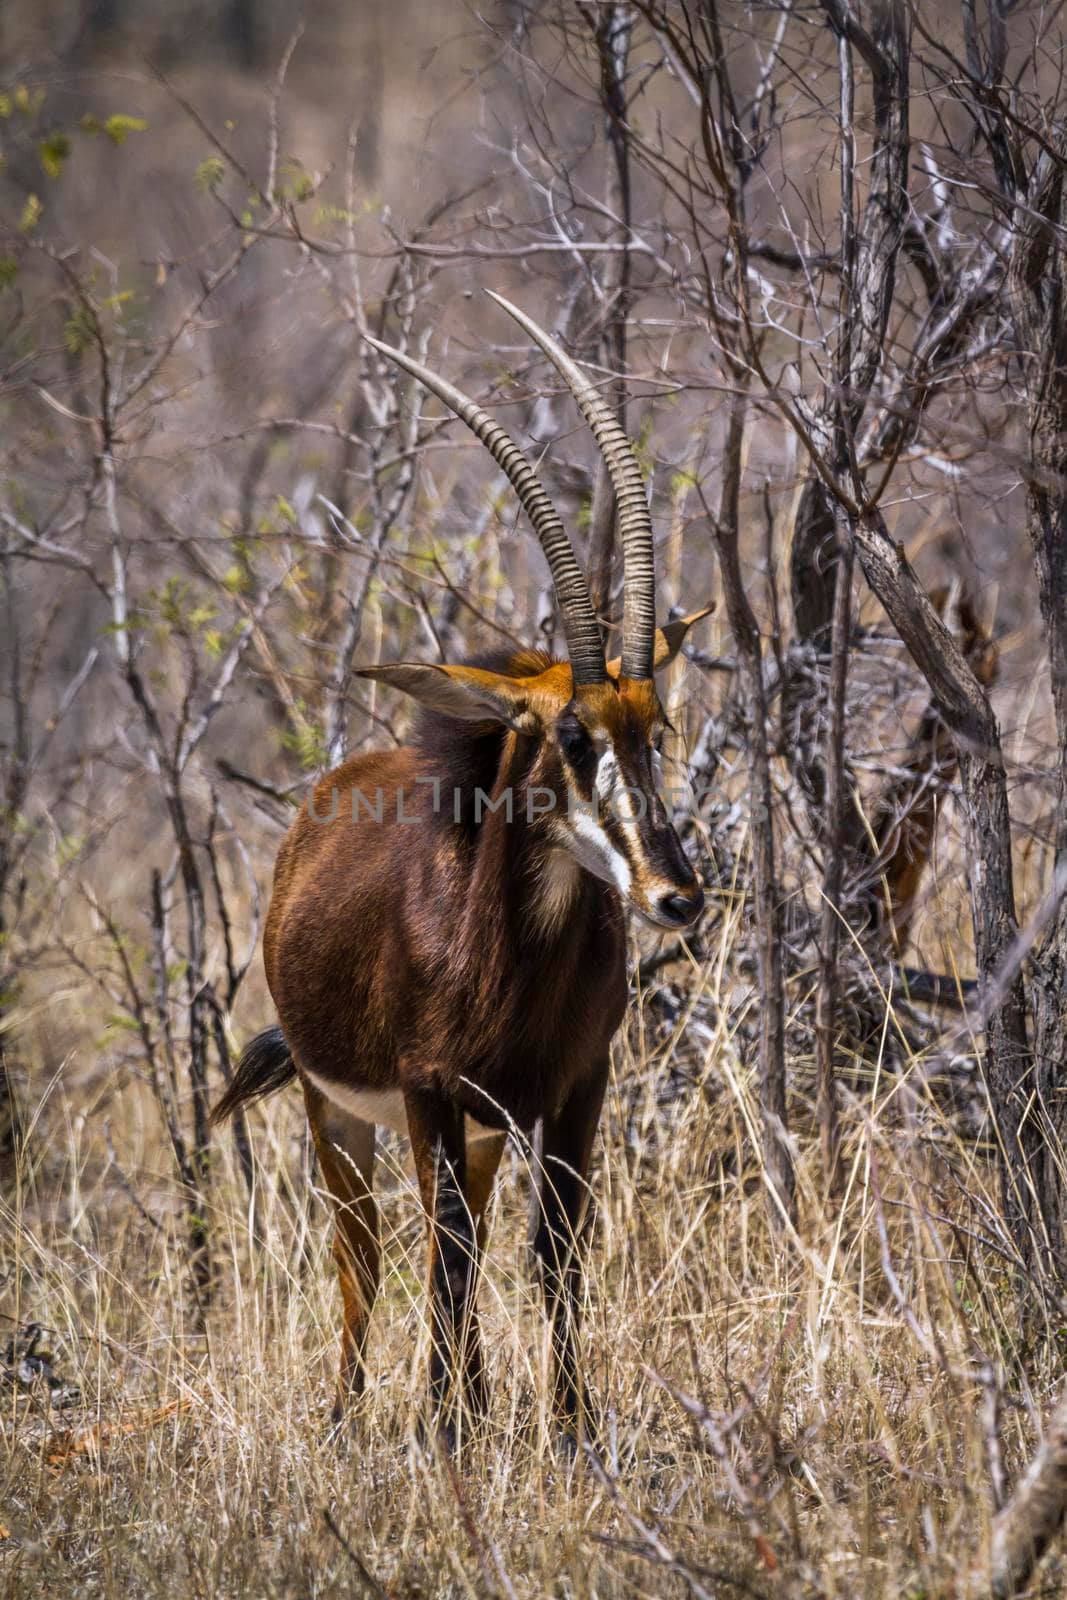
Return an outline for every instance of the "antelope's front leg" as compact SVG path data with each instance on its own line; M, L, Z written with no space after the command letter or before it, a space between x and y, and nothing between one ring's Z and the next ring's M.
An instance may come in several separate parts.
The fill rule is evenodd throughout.
M583 1219L588 1191L588 1171L607 1079L607 1062L588 1083L570 1097L555 1117L545 1119L540 1190L540 1218L533 1247L540 1264L555 1365L555 1405L558 1418L570 1443L576 1444L580 1435L594 1431L588 1394L581 1373L578 1333L583 1277Z
M430 1395L433 1419L450 1450L457 1440L453 1413L463 1387L464 1353L473 1321L478 1252L477 1225L465 1195L466 1157L463 1114L451 1101L430 1091L405 1091L405 1107L420 1191L428 1222L430 1266L429 1279L432 1341L430 1363ZM469 1397L477 1408L481 1387L472 1390Z
M494 1134L467 1141L465 1152L464 1196L474 1227L476 1247L475 1280L467 1311L463 1352L463 1387L472 1413L481 1417L487 1413L489 1397L475 1301L485 1253L487 1230L487 1210L496 1174L506 1142L506 1134Z

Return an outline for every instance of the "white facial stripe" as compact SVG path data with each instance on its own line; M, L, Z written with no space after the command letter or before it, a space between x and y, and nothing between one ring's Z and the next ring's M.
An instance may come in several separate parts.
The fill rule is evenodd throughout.
M647 809L647 804L641 805L641 798L629 784L620 781L622 777L617 758L613 750L609 748L600 758L595 784L597 802L611 802L613 811L625 825L632 825L639 821Z
M572 824L575 834L594 853L592 862L579 856L587 866L599 876L606 876L624 897L629 895L632 879L630 865L614 846L604 831L586 811L577 809L572 816Z
M616 808L625 823L633 823L637 815L634 792L627 786L623 786L618 795L616 803Z
M595 783L596 794L600 800L607 800L613 792L618 776L618 763L613 750L609 747L599 759Z

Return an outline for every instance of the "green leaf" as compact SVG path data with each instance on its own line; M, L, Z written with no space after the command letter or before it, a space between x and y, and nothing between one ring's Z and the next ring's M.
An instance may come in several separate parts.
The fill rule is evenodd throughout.
M242 592L249 587L249 580L248 575L242 567L236 564L228 568L222 579L223 587L229 592L234 594Z
M61 836L57 844L56 850L57 860L61 866L65 866L76 860L83 849L85 844L85 839L83 835L75 833Z
M225 176L226 168L222 158L216 155L211 155L202 160L197 167L194 174L194 181L198 189L204 192L215 192L221 184Z
M117 636L128 633L144 633L148 627L148 618L138 612L131 612L129 616L125 622L110 622L102 625L100 632L106 636Z
M326 765L327 755L325 733L313 723L306 720L282 732L281 741L284 747L295 754L304 770L312 770ZM307 709L303 700L296 700L294 709L299 717L304 718Z
M139 1025L136 1018L124 1013L112 1012L106 1018L106 1027L131 1032L139 1032Z
M651 416L645 419L637 438L632 441L633 450L643 477L647 480L652 476L654 465L654 456L651 444Z
M43 140L39 147L39 157L43 168L47 176L54 180L60 177L65 161L69 156L72 148L69 136L60 131L54 131Z
M189 584L175 575L171 575L166 581L158 599L160 615L167 624L173 627L181 627L191 592Z
M19 264L13 257L5 256L0 258L0 292L12 287L18 275L19 269Z
M203 601L189 610L187 620L190 627L200 629L217 617L217 608L209 601Z
M45 100L45 91L42 87L31 92L23 85L18 85L14 94L14 104L16 109L31 120L37 116Z
M27 196L19 221L19 228L21 232L28 234L34 231L42 215L43 207L38 197L34 192Z
M350 223L356 220L355 214L350 210L344 207L336 205L322 204L316 211L315 218L316 224L322 224L334 222L339 223Z
M93 343L94 329L92 318L86 308L78 307L64 325L63 340L65 349L73 356L81 355Z
M106 119L103 125L104 130L110 139L117 145L121 145L125 143L129 133L145 131L149 125L144 118L120 114L114 114Z
M312 197L315 191L315 183L303 167L303 163L295 155L283 158L280 168L280 181L275 187L274 198L278 200L306 201Z

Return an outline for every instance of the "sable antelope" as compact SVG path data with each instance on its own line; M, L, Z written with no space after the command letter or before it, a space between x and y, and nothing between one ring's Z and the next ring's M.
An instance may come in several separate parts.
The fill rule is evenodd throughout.
M658 745L665 721L652 672L672 660L697 614L655 630L653 534L642 476L626 434L579 367L521 311L494 295L559 370L590 427L614 483L624 557L624 616L621 660L606 662L589 589L559 516L517 444L476 403L401 352L368 340L463 418L509 478L539 538L550 569L566 636L569 663L534 649L463 665L397 664L364 669L361 675L409 694L424 708L412 745L351 758L319 782L280 848L264 942L266 974L280 1022L248 1045L214 1119L299 1077L323 1174L335 1204L335 1252L344 1310L337 1418L363 1387L366 1329L379 1278L379 1237L373 1187L375 1123L408 1134L429 1226L432 1321L431 1398L436 1418L450 1440L456 1398L481 1413L487 1397L473 1301L488 1198L509 1128L527 1132L543 1119L540 1220L535 1239L552 1333L557 1416L573 1438L587 1410L576 1345L581 1225L591 1152L607 1079L609 1046L625 1008L624 904L660 928L685 929L700 915L704 896L658 793Z

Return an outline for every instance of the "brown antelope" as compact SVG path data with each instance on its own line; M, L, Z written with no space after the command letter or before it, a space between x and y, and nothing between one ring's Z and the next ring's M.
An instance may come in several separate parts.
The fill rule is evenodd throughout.
M556 365L588 423L614 483L625 563L622 659L606 663L588 587L560 518L519 447L476 403L401 352L368 340L462 417L514 485L547 557L567 641L569 663L532 648L465 665L397 664L365 669L361 675L412 695L424 711L411 745L350 758L318 783L280 848L264 942L265 969L280 1022L248 1044L214 1119L299 1077L323 1174L335 1204L335 1252L344 1310L337 1418L363 1387L366 1329L379 1278L379 1232L372 1186L376 1123L408 1135L430 1230L431 1398L437 1423L451 1441L456 1398L481 1414L487 1398L473 1301L489 1196L508 1131L528 1132L543 1119L539 1221L535 1240L552 1334L556 1414L572 1441L587 1411L576 1345L582 1217L592 1148L608 1074L609 1048L626 1004L624 909L628 904L658 928L685 929L702 911L703 895L659 794L657 748L666 722L652 674L673 659L697 614L656 631L652 526L639 465L616 417L570 358L520 311L494 295Z

